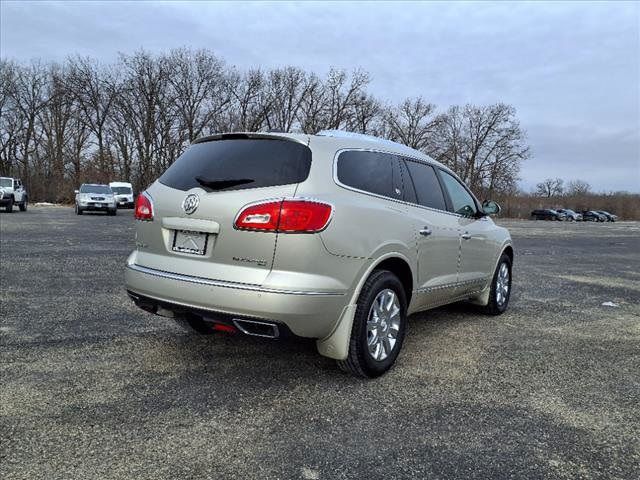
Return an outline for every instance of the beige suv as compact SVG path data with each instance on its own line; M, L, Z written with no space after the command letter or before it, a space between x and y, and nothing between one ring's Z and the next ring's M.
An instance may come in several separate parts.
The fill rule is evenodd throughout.
M136 248L127 260L126 287L132 300L146 311L176 319L201 332L228 331L273 338L289 335L316 338L320 354L336 359L342 368L364 377L375 377L387 371L398 357L406 332L408 314L464 299L482 306L488 314L500 314L507 308L511 287L512 246L509 231L495 225L489 215L500 211L494 201L481 204L451 170L419 152L399 144L369 136L329 130L316 135L263 133L240 133L216 135L198 140L153 184L136 199L135 214L137 221Z

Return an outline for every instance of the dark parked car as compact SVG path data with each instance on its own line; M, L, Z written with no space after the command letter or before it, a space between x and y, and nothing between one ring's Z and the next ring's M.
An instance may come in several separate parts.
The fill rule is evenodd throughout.
M612 214L606 211L597 211L598 214L605 216L606 220L610 222L614 222L618 219L617 215Z
M584 211L582 212L583 220L584 221L605 222L607 218L603 215L595 211Z
M551 209L536 209L531 212L531 218L535 220L553 220L564 221L567 217L565 213L561 213L555 210Z
M581 221L582 219L582 214L576 212L570 209L558 209L557 212L566 214L566 220L569 221Z

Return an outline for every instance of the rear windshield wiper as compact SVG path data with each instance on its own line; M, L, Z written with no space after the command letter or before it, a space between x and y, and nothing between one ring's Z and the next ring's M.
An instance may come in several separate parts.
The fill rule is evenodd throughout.
M214 180L196 176L195 179L199 184L209 191L222 190L231 187L251 183L252 183L256 180L250 179L236 179Z

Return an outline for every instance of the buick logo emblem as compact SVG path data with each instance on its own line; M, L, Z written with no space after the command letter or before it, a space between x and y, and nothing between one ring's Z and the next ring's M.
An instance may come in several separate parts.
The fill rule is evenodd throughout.
M189 215L195 212L199 205L199 198L197 194L189 194L184 200L182 204L183 209L185 213Z

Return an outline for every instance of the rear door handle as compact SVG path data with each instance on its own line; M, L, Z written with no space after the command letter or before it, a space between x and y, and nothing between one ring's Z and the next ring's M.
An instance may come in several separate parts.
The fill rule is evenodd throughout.
M472 237L472 235L468 233L465 233L461 235L461 238L465 240L470 240Z
M429 236L432 234L432 230L428 227L425 226L423 229L419 230L420 235L425 236Z

